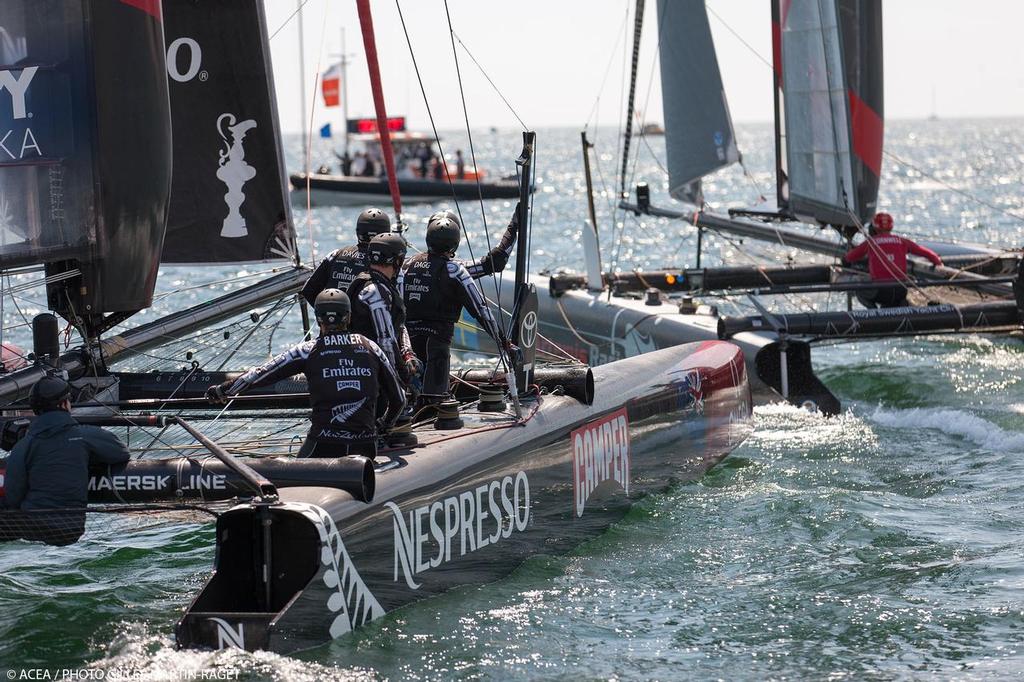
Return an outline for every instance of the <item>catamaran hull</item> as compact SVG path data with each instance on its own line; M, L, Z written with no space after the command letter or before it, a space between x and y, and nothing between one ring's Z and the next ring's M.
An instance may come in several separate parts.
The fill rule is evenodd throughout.
M390 196L387 182L381 179L315 174L306 175L299 173L290 175L294 201L305 205L307 188L311 206L352 206L378 202ZM519 184L513 180L501 180L477 183L473 181L448 181L412 179L400 180L399 185L403 203L433 203L452 199L453 195L458 199L474 200L479 199L512 199L519 197Z
M681 314L673 303L647 306L643 300L583 290L570 290L557 297L551 296L548 283L535 278L534 283L538 290L540 331L538 349L557 355L568 352L581 362L594 366L681 344L718 339L719 316L711 314ZM739 332L729 339L743 350L752 389L758 404L776 402L784 398L797 405L811 403L827 415L840 412L840 402L815 375L811 363L810 345L805 342L789 339L783 347L777 334L769 329ZM454 347L469 350L494 351L494 344L487 335L477 330L476 323L466 316L456 330ZM502 283L503 300L511 300L514 291L506 281ZM786 386L782 382L783 348L785 352Z
M322 644L394 609L459 586L491 582L503 576L532 554L563 552L609 527L640 496L665 489L671 482L698 478L739 444L751 431L751 398L742 353L734 345L717 341L681 346L606 365L595 370L596 399L589 407L567 396L545 395L525 425L491 430L493 416L463 414L475 429L445 441L444 431L424 447L395 454L390 464L378 469L376 497L367 505L340 491L323 488L291 488L281 491L282 502L270 508L272 588L269 605L262 601L257 558L263 551L259 508L243 504L222 515L218 522L216 571L178 625L177 642L184 647L267 649L285 653Z

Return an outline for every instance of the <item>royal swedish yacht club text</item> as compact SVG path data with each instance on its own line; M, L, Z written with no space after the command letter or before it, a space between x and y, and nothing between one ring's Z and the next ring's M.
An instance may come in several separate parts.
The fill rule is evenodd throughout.
M410 588L418 590L419 584L412 578L419 574L448 562L456 551L459 557L511 537L512 533L527 530L530 513L530 486L525 472L520 472L416 508L405 515L394 502L384 503L392 512L395 550L394 581L398 582L400 573Z

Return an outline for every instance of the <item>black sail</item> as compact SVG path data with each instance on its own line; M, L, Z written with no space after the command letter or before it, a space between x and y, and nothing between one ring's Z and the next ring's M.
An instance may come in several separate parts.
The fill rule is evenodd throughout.
M168 75L175 145L170 215L162 260L166 263L223 263L292 259L294 251L294 231L290 215L270 55L262 0L163 0Z
M129 313L147 307L151 302L164 231L170 184L171 139L162 25L159 0L125 0L98 2L75 0L4 0L0 5L0 269L45 262L48 276L77 271L78 275L48 287L49 307L93 330L105 312Z

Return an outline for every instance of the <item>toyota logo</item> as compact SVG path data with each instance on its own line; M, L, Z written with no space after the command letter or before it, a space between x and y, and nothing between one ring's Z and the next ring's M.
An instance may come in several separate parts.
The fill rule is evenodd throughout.
M537 332L537 317L536 312L530 311L525 316L521 324L520 335L521 345L526 348L532 348L536 342Z

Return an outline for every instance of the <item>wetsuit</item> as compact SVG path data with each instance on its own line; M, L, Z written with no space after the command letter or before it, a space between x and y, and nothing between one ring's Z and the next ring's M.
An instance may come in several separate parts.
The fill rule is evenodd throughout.
M399 278L399 284L407 309L407 326L414 351L424 365L423 396L440 396L448 393L450 357L450 349L455 327L464 306L501 348L499 327L486 304L483 295L466 266L444 255L421 253L408 260Z
M96 426L80 425L67 411L55 410L38 415L32 422L25 437L16 444L6 462L4 481L6 511L0 512L0 540L24 539L40 541L55 545L66 545L77 541L85 529L85 512L90 464L120 464L130 460L129 451L114 434ZM33 510L73 509L78 511L56 512L34 512Z
M373 341L357 333L343 332L329 332L315 339L295 345L267 362L222 385L225 396L236 395L250 388L269 385L279 380L302 373L307 379L312 410L312 424L306 439L298 453L298 457L336 457L352 454L375 456L378 425L384 430L391 427L405 406L405 395L399 380L382 351Z
M351 330L374 340L381 348L404 383L408 384L410 378L405 368L405 359L413 352L406 326L406 312L402 297L395 283L381 272L371 269L357 276L347 291L352 307L352 313L349 326Z
M336 250L322 260L313 272L301 290L301 294L312 306L317 295L325 289L330 288L336 288L342 291L346 291L356 277L369 269L366 257L367 244L361 243Z
M842 259L844 264L850 264L867 258L870 279L881 285L876 289L862 290L857 293L858 300L867 308L887 308L907 305L907 288L902 282L907 280L907 254L913 254L927 259L937 266L942 264L941 258L932 250L921 246L909 239L889 233L875 236L847 252ZM872 241L876 247L872 249Z

